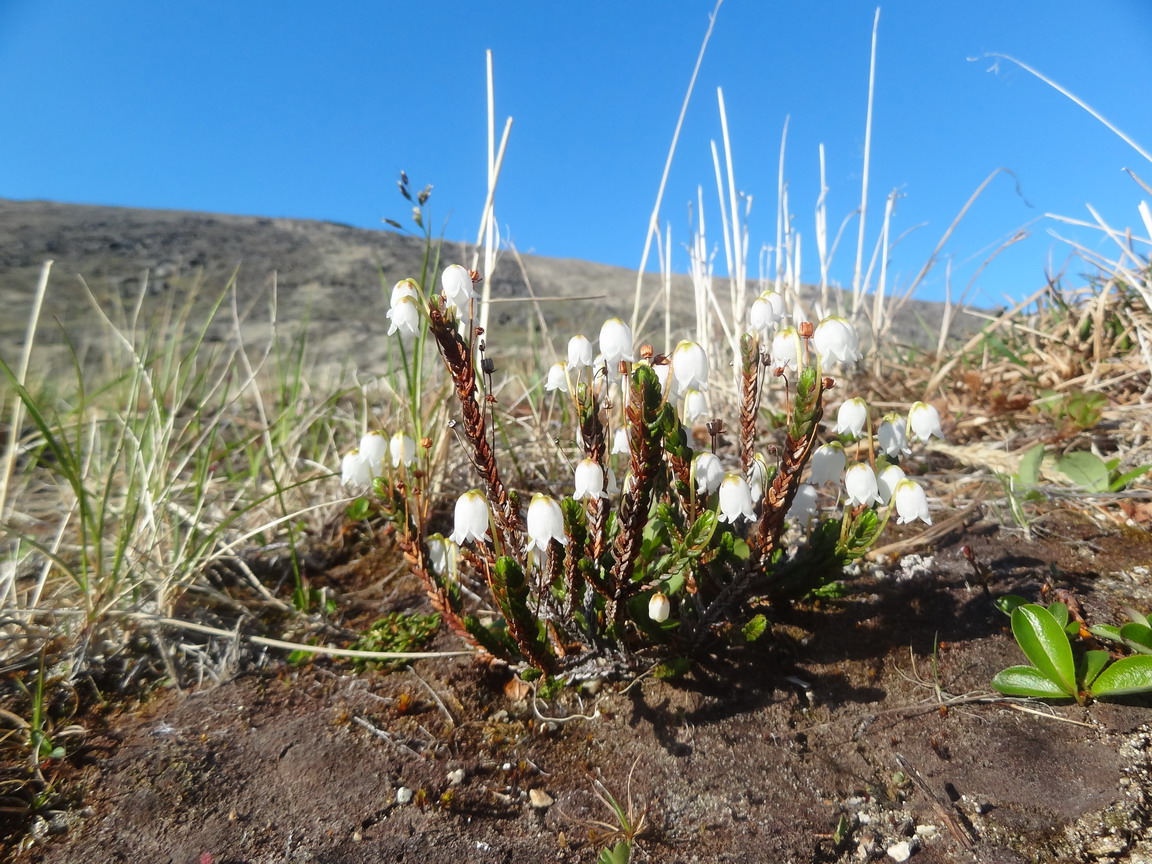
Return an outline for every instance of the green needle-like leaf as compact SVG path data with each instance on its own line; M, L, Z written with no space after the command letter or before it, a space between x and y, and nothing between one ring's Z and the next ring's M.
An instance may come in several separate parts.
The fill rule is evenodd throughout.
M1018 644L1030 662L1047 678L1060 686L1066 695L1073 696L1077 694L1074 660L1068 638L1059 623L1047 609L1035 604L1027 604L1014 610L1012 614L1012 630Z
M1124 658L1113 663L1098 676L1092 689L1092 693L1094 697L1123 695L1146 692L1152 692L1152 656L1141 655Z
M992 686L1004 694L1018 696L1041 698L1071 698L1071 694L1064 691L1059 685L1042 674L1037 668L1030 666L1014 666L1003 670L992 679Z

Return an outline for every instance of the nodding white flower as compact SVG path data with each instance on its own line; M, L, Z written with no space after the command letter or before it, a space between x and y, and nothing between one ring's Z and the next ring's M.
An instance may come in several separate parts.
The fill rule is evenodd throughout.
M406 295L398 298L397 302L387 311L386 316L391 322L386 335L392 335L402 328L412 334L417 333L420 318L419 307L415 298Z
M606 472L606 491L608 495L616 495L619 491L619 485L614 471L610 466Z
M574 499L579 500L586 498L607 498L605 491L605 473L603 469L594 459L586 458L579 462L575 470L574 482L575 486Z
M578 372L593 365L593 345L582 333L569 339L567 350L567 369Z
M546 552L551 541L556 541L566 545L568 541L564 531L562 508L556 500L544 494L535 493L528 508L526 523L529 540L525 547L525 551L535 548L541 552Z
M908 420L908 426L913 434L923 443L927 443L932 435L943 439L944 435L941 426L941 420L938 411L933 405L918 401L913 404L909 411Z
M777 325L784 316L784 301L780 294L772 290L765 290L752 304L749 312L751 329L759 333L762 337L766 337L769 330Z
M709 362L705 351L698 343L686 340L680 342L674 350L671 357L671 364L678 395L682 395L689 389L704 391L708 389Z
M722 463L716 455L707 451L695 455L692 462L691 473L695 476L696 482L697 494L710 495L716 492L720 487L725 475Z
M883 504L889 503L895 489L900 482L906 478L905 472L898 465L889 465L881 471L877 477L878 493Z
M569 392L566 364L563 361L555 363L549 368L544 386L546 391L552 391Z
M709 411L704 394L694 389L689 389L683 393L683 400L682 419L689 424L695 423L708 415Z
M398 467L401 463L407 467L415 460L416 450L415 441L401 432L396 432L389 441L389 451L392 467Z
M832 362L854 362L861 359L858 337L855 330L847 320L838 316L830 316L823 319L816 327L812 339L817 352L825 363Z
M847 494L847 500L850 505L867 505L880 502L876 475L870 465L866 463L858 463L849 467L845 474L845 487Z
M389 443L380 432L370 432L362 437L359 443L358 449L361 457L366 463L373 479L383 474L383 462L389 451Z
M363 458L359 450L355 449L344 455L341 463L342 481L343 485L355 488L362 488L368 486L372 483L373 477L369 463Z
M429 559L433 572L437 575L454 572L458 549L455 543L441 534L437 533L427 537L427 544L429 555Z
M755 454L748 473L748 478L752 500L755 502L763 501L764 490L768 480L768 465L763 455Z
M659 364L652 367L657 377L661 387L661 393L666 392L671 368L671 364Z
M408 278L395 284L391 291L390 300L390 308L396 307L402 297L410 297L416 300L420 299L415 280Z
M910 453L911 449L908 445L906 423L899 418L895 413L888 413L883 419L877 431L877 441L880 449L890 457L899 457Z
M742 517L751 520L756 519L749 484L739 473L726 473L720 485L719 496L720 520L734 523Z
M897 523L901 524L913 521L918 518L930 526L932 523L926 494L921 486L911 479L906 478L897 483L892 498L898 515Z
M483 493L475 489L461 495L456 502L454 513L454 529L450 536L452 542L461 545L471 539L482 541L489 526L489 512L488 503Z
M618 428L613 434L613 441L611 449L611 454L630 454L630 445L628 435L626 429L622 428Z
M818 512L818 493L816 487L806 483L798 486L796 493L786 515L786 519L793 519L805 523Z
M470 272L460 264L448 265L441 275L441 291L446 302L460 310L467 309L470 301L479 298L474 290Z
M649 602L648 611L650 619L658 623L666 621L670 613L670 602L668 597L662 592L658 591L652 595Z
M778 331L772 341L770 353L773 365L777 367L788 367L794 370L798 369L801 348L799 335L795 327L787 327Z
M813 453L810 460L810 476L808 482L815 486L831 482L838 484L844 471L846 463L846 457L843 447L839 442L834 441L817 448Z
M628 325L618 318L611 318L603 323L599 336L599 346L607 365L610 374L615 374L616 368L621 360L633 361L633 335Z
M850 434L857 439L861 437L868 418L868 407L866 401L860 397L855 397L844 402L840 407L837 414L837 422L834 430L836 434Z

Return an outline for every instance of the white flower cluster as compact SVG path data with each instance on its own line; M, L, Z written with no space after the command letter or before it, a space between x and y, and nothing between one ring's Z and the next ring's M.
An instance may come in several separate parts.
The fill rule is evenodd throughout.
M390 321L388 336L400 331L412 334L419 333L421 313L421 297L417 282L410 278L398 282L391 291L390 306L386 316ZM461 265L455 264L447 267L441 275L441 295L444 305L458 314L464 314L468 312L472 300L479 299L473 288L472 274Z
M926 494L921 486L907 476L899 464L888 464L877 473L869 462L859 462L847 467L847 455L842 444L834 441L814 450L810 460L808 485L815 487L831 483L843 485L847 503L853 506L877 504L894 507L898 524L920 519L930 525L931 519ZM943 438L940 415L935 407L923 402L915 402L904 420L894 413L885 415L876 434L876 444L879 451L890 459L898 459L911 452L909 441L910 437L925 443L933 436ZM869 413L867 403L861 397L845 400L838 410L835 433L859 439L865 436Z
M393 468L412 465L416 455L416 445L412 438L399 431L386 440L382 432L370 432L362 437L357 448L346 454L343 458L341 467L343 484L353 488L362 489L370 486L375 478L383 476L385 460L389 460Z

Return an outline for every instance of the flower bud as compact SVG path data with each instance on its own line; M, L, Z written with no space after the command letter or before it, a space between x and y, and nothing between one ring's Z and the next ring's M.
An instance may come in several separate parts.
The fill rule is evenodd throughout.
M650 619L658 623L666 621L670 613L670 602L668 597L662 592L657 592L652 595L649 602L648 611Z

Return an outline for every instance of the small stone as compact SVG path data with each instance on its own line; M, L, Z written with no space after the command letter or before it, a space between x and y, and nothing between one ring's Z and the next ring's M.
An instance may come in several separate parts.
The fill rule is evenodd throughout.
M536 788L529 789L529 800L532 807L538 809L545 809L549 807L554 803L554 799L547 792L542 789Z
M915 830L916 835L922 839L927 840L934 838L940 832L936 825L929 824L918 824Z
M903 862L908 860L911 856L914 850L913 844L910 841L904 840L890 846L886 849L886 854L896 862Z
M459 768L449 772L448 771L447 778L449 785L454 786L460 785L465 778L465 772L463 768Z
M395 795L395 800L398 805L405 805L411 802L414 794L413 790L408 787L402 786L397 788Z

